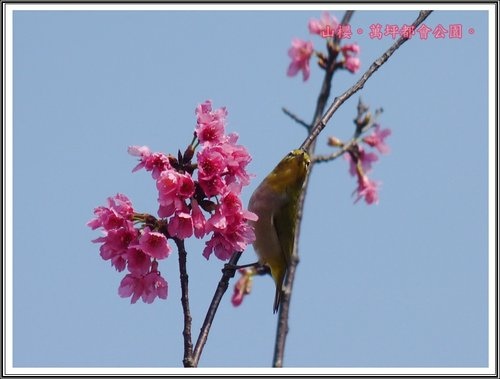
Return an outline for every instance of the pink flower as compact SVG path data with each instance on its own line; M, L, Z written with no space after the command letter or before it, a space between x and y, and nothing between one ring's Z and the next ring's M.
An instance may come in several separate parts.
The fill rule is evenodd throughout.
M187 199L194 195L195 189L195 185L191 175L187 174L179 174L178 177L178 184L177 193L179 197L183 200Z
M128 250L127 259L127 268L130 273L137 275L144 275L150 271L152 260L150 255L145 254L142 250L136 248L132 248Z
M215 144L220 143L224 140L225 119L227 115L227 112L225 108L220 108L212 112L212 104L210 100L208 100L196 107L197 123L195 132L199 141L202 143Z
M199 179L199 182L200 186L203 190L203 191L207 197L215 196L219 195L225 191L226 185L221 176L213 176L213 177L206 179L207 178Z
M193 220L190 214L186 212L177 212L170 220L168 224L168 231L171 237L176 237L182 239L189 238L193 233Z
M134 227L132 221L127 221L124 225L118 228L109 230L107 231L105 236L93 240L94 243L103 243L100 249L100 254L103 260L111 260L111 264L119 271L123 271L126 266L127 255L131 244L137 240L138 232Z
M234 133L229 135L223 143L216 145L205 146L197 155L198 163L198 180L201 187L207 196L214 196L222 194L228 185L234 182L238 182L244 185L249 184L250 176L246 171L246 167L251 160L251 157L243 146L236 144L238 138L237 134Z
M235 216L239 215L242 211L242 204L240 199L238 195L239 192L228 192L223 198L221 203L220 210L222 215L229 216ZM236 187L235 185L231 187Z
M255 221L257 220L257 216L255 214L244 209L239 195L241 191L241 185L234 183L229 186L227 191L221 199L219 208L221 215L224 215L226 217L243 217L243 218Z
M345 59L344 66L346 69L352 73L354 73L358 71L360 67L361 63L359 58L350 56L347 56Z
M142 276L136 276L131 274L127 274L122 280L119 287L118 292L120 297L128 297L132 296L131 301L132 304L136 302L141 296L143 291L143 287Z
M220 201L220 205L216 211L216 214L218 210L222 216L230 218L235 218L239 221L241 219L255 221L258 219L257 215L243 208L241 201L238 195L240 190L240 186L236 184L233 184L228 187L228 191L223 195Z
M210 219L206 221L205 229L206 233L213 232L212 238L206 244L203 255L207 260L213 251L218 259L225 260L230 258L234 252L244 250L248 244L252 243L255 239L255 235L253 229L248 225L247 220L257 221L257 215L244 209L238 196L234 193L229 191L222 197L221 202Z
M241 305L242 302L245 295L250 294L253 278L255 274L253 269L249 268L250 269L240 269L239 272L241 275L240 279L236 283L234 287L234 292L231 301L234 307Z
M314 51L312 43L310 42L303 41L295 37L292 41L292 47L288 50L288 54L292 61L289 66L287 73L288 76L295 76L301 69L303 73L303 81L305 81L309 78L310 74L310 70L309 61Z
M200 151L197 155L198 163L198 180L201 187L207 196L215 196L220 194L225 190L226 185L222 178L222 177L226 170L226 165L225 161L226 157L225 151L219 146L208 146Z
M168 292L168 284L158 271L152 271L145 275L141 275L127 274L123 279L120 284L118 291L120 297L128 297L132 296L131 303L135 303L140 297L146 303L152 303L156 297L166 299Z
M197 154L198 182L205 195L208 197L221 195L225 192L228 185L234 182L238 182L244 185L249 184L250 175L246 171L246 167L251 160L251 157L243 146L237 145L238 135L235 133L225 136L222 125L224 119L227 114L226 110L222 108L214 112L211 109L211 104L208 100L197 108L198 119L197 134L200 141L204 142L202 148ZM212 123L219 125L215 129L208 127ZM207 134L206 136L203 131L212 131Z
M191 213L193 224L194 234L196 238L202 238L205 234L205 227L206 221L202 211L198 204L198 203L195 199L191 199Z
M344 45L341 47L341 51L345 56L353 54L359 54L360 52L360 46L356 43L352 43L354 44L348 44Z
M223 145L224 150L226 153L226 157L225 162L227 166L228 175L226 179L226 183L229 184L235 181L239 181L243 185L248 185L250 181L250 175L246 172L246 167L251 161L251 157L247 150L244 146L238 145L236 143L238 139L238 135L235 133L231 133L228 137L227 143Z
M91 241L95 243L101 243L100 252L102 259L111 261L112 266L118 271L123 271L127 264L127 256L130 246L137 240L138 232L134 227L133 221L134 210L130 201L124 194L118 194L113 197L108 197L108 207L99 207L94 210L94 214L98 217L89 221L87 225L93 229L100 227L104 228L104 236Z
M157 180L156 184L159 194L158 203L159 201L160 207L158 213L159 217L167 217L171 215L178 209L182 207L183 203L177 196L178 180L178 176L177 172L172 170L162 172Z
M385 154L389 153L390 149L388 145L385 144L385 139L391 135L391 129L386 129L380 130L380 125L376 124L374 128L375 128L374 132L368 136L363 138L363 142L364 142L371 146L376 148L380 153Z
M209 179L216 175L219 176L224 172L226 167L225 160L227 155L223 149L219 146L208 146L197 153L198 169L198 177L201 179Z
M142 231L139 241L138 245L133 247L138 247L146 254L154 258L159 259L163 259L168 257L171 251L171 247L170 247L166 238L164 234L157 232L151 231L150 227L146 226Z
M338 26L338 22L336 18L330 15L330 13L326 11L322 13L320 20L312 19L309 21L308 26L309 32L312 34L317 34L323 37L329 37L324 33L335 33Z
M229 259L235 251L230 244L222 234L214 233L209 241L207 241L202 255L208 260L213 251L217 258L224 261Z
M342 66L352 73L354 73L358 71L361 65L360 60L357 56L360 51L359 45L355 44L351 44L345 45L341 47L341 51L345 58Z
M212 237L205 245L206 245L203 251L203 255L207 260L213 252L217 258L224 261L229 259L235 251L244 251L248 245L255 241L255 235L252 228L244 220L240 220L240 222L227 223L228 220L223 218L218 218L219 223L216 225L210 223L211 219L207 225L213 226L214 230ZM217 226L220 226L224 225L227 227L217 230Z
M142 300L146 303L152 303L156 297L166 299L168 294L168 285L164 278L157 272L151 272L143 278L143 286L144 290L142 296Z
M127 151L130 155L135 156L141 157L140 162L137 166L133 168L132 172L134 172L144 167L145 167L146 161L152 156L152 152L150 150L147 146L137 146L133 145L135 146L129 146Z
M379 182L372 181L365 175L358 175L358 188L354 191L357 192L357 197L355 203L359 201L363 197L365 198L365 202L370 205L373 204L378 204L378 188L380 184Z
M167 156L162 153L151 153L150 149L146 146L130 146L128 149L129 154L141 157L140 162L132 171L132 173L144 167L148 171L152 171L152 178L157 179L161 172L165 170L171 169L171 166Z
M371 171L372 163L378 161L378 156L374 153L368 153L360 146L358 147L359 155L359 160L361 161L361 165L363 172L367 173ZM344 158L348 161L350 166L349 171L350 175L353 176L357 175L357 161L354 161L350 153L344 154Z
M118 194L113 197L108 197L108 207L101 206L94 209L94 214L97 216L86 224L94 230L102 226L104 230L110 230L118 228L125 225L126 221L132 220L134 212L131 201L124 194Z
M181 174L173 170L168 170L161 173L156 183L159 194L158 200L160 205L158 213L159 217L169 217L177 211L182 211L186 206L185 200L189 198L194 194L195 188L194 182L189 174Z

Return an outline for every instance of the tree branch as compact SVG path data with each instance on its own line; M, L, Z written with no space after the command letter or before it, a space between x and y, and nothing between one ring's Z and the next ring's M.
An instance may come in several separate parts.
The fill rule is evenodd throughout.
M184 328L183 332L184 344L184 354L183 363L184 367L193 367L193 351L191 331L192 319L190 314L188 285L187 260L187 253L185 249L184 241L174 237L174 241L177 246L179 255L179 266L181 289L181 302L183 310L184 320Z
M289 329L288 327L289 309L296 269L299 262L298 247L298 242L300 234L301 223L306 195L310 176L312 172L313 166L311 163L310 169L307 171L303 189L299 201L294 240L294 248L289 268L285 279L284 288L279 309L278 320L273 362L273 367L282 367L287 334ZM330 95L332 78L335 71L334 69L338 54L338 50L328 48L329 55L321 90L317 102L312 124L310 125L315 125L320 119ZM341 24L345 25L349 23L354 11L346 11L342 20ZM315 148L316 140L314 139L306 148L310 156L313 156ZM339 42L339 38L336 36L333 41L336 46ZM327 41L327 44L331 42Z
M296 122L303 126L308 130L312 127L308 124L286 108L282 107L282 111Z
M230 278L234 277L237 267L237 263L243 252L235 252L227 264L225 264L222 270L222 276L219 282L208 310L194 349L193 358L193 367L197 367L202 352L205 344L208 338L208 335L216 313L221 300L228 287Z
M346 152L354 145L359 142L360 138L353 138L343 145L341 149L337 151L330 154L324 155L316 155L312 158L311 159L311 163L323 163L335 160Z
M408 38L401 37L378 59L373 63L356 84L334 100L334 101L323 116L322 115L330 94L332 77L334 72L335 63L338 53L333 52L329 49L329 55L326 72L317 102L312 125L315 125L310 131L308 136L300 147L308 151L310 156L314 156L316 139L336 111L345 101L362 88L366 82L389 58ZM290 266L285 280L284 289L279 314L273 362L273 367L282 367L287 333L288 333L288 324L289 306L293 285L297 265L299 261L298 252L298 244L300 233L306 195L309 181L314 166L313 163L307 173L303 190L299 200L299 208L296 223L294 250ZM416 27L422 23L432 11L421 11L418 17L412 25ZM342 24L348 24L352 15L353 11L347 11L341 23ZM336 36L333 43L338 44L339 40Z
M285 280L282 298L278 316L278 324L276 332L276 341L274 347L273 367L283 367L283 356L285 352L286 337L288 333L288 318L290 307L290 300L292 295L293 283L295 279L295 272L299 262L298 245L302 217L304 210L304 202L306 197L307 189L313 166L308 169L304 183L304 188L300 196L297 215L297 225L295 229L294 246L292 257ZM318 121L323 113L330 94L332 80L335 69L334 69L338 54L338 50L334 49L328 49L328 59L325 74L314 113L313 121L310 125L315 125ZM341 24L346 26L350 21L354 11L347 11L342 19ZM310 156L313 155L317 140L313 139L306 148ZM339 38L336 36L333 40L334 45L339 44ZM311 127L308 132L311 133ZM327 44L331 42L327 41Z

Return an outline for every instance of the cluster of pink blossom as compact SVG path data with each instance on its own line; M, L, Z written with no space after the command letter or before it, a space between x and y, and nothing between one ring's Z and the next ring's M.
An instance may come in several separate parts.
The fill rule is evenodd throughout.
M225 128L227 112L224 108L213 110L211 102L207 101L196 108L197 124L195 130L195 138L182 155L179 151L178 157L152 152L146 146L131 146L128 150L131 155L139 157L139 163L132 171L143 168L150 172L156 183L159 207L157 211L159 218L146 214L135 213L129 200L122 194L108 200L108 207L97 207L94 212L96 218L87 223L92 229L103 227L105 236L92 241L101 243L101 257L111 261L118 271L128 269L130 273L123 279L119 289L120 297L132 296L132 304L140 297L149 304L155 297L166 298L167 284L158 271L158 260L168 257L171 250L167 238L182 240L194 236L200 238L210 235L202 254L207 260L213 252L220 260L228 260L235 251L243 251L255 238L254 232L246 221L258 219L256 215L244 209L240 197L242 187L249 184L250 176L245 169L252 158L243 146L237 144L238 136L234 134L225 135ZM192 162L197 147L201 147L196 154L197 162ZM143 223L137 228L133 223Z
M149 226L139 229L134 226L134 221L144 219L144 215L136 214L130 201L124 194L118 194L113 197L108 198L108 206L97 207L94 211L95 218L86 224L93 229L102 227L105 235L92 241L96 243L101 243L100 254L104 260L110 260L112 265L120 272L126 268L129 272L121 282L118 292L120 296L125 297L133 296L130 302L134 303L140 298L147 303L151 303L156 297L167 298L168 287L167 283L158 270L156 260L166 258L171 250L166 238L162 233L152 231Z
M357 194L355 203L364 197L366 204L377 204L379 199L378 194L379 182L371 180L367 175L372 170L372 163L378 161L378 156L373 152L366 152L363 146L355 145L355 148L349 150L344 156L349 163L349 173L353 176L357 176L358 186L354 192ZM375 148L379 153L386 154L389 152L389 147L385 144L385 140L391 133L391 129L381 129L379 124L375 124L373 132L361 140L370 147Z
M298 38L294 38L288 52L291 62L287 71L288 76L294 76L300 71L302 71L303 81L307 81L310 76L310 59L315 52L312 42L303 40ZM343 38L350 38L351 34L350 29L338 23L337 19L328 12L323 12L320 19L311 19L308 24L309 33L318 35L324 38L336 36ZM353 73L358 71L361 63L359 57L360 47L355 43L345 45L339 48L344 60L337 63L335 67L346 69ZM324 53L316 52L321 67L325 68L326 60ZM335 47L329 45L329 48L337 51Z

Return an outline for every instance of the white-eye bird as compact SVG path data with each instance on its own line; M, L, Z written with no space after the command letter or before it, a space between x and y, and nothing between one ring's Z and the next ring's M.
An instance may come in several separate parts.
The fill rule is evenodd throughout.
M292 151L280 161L270 174L266 177L253 193L250 199L248 209L258 215L258 221L248 221L254 228L256 238L253 244L254 249L259 257L259 263L269 267L276 286L276 291L273 310L274 314L278 309L281 301L282 287L293 253L295 232L297 220L298 204L310 162L310 158L306 150L298 149Z

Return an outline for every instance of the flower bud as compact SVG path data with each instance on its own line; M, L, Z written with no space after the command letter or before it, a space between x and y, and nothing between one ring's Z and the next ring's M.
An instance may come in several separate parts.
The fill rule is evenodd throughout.
M328 58L321 52L316 52L316 56L318 57L318 64L321 68L326 69L327 67Z
M342 141L336 137L332 136L331 135L328 139L328 145L334 147L342 147L344 145Z
M183 162L186 163L190 162L194 155L195 150L194 149L192 145L189 145L186 149L183 155Z
M169 162L171 166L176 167L178 166L178 161L175 157L170 154L169 153L168 158Z
M369 124L372 118L370 112L366 112L366 113L362 119L361 118L357 119L357 123L358 127L362 129L363 128Z

